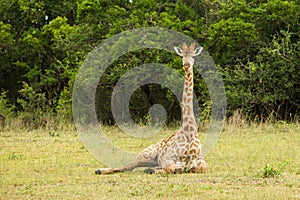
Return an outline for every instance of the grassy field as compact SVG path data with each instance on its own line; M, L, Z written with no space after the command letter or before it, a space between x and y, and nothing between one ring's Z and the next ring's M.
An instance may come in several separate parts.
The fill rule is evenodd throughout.
M105 167L95 159L84 147L74 130L66 131L40 130L26 131L5 129L0 132L0 177L1 199L254 199L300 199L300 129L299 124L276 123L272 125L268 124L253 125L244 127L226 126L216 146L206 159L210 167L209 173L203 174L150 175L138 170L127 173L108 175L95 175L94 170L99 167ZM152 141L140 143L131 142L129 146L126 142L117 141L118 129L106 127L106 131L111 131L110 138L120 145L138 151L142 149ZM172 128L164 131L161 135L168 135L172 133Z

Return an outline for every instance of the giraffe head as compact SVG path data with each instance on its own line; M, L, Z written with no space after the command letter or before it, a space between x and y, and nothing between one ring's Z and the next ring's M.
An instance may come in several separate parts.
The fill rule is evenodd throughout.
M188 47L184 41L182 44L182 49L178 47L174 47L175 52L180 56L182 57L183 65L183 69L187 72L193 69L194 62L194 58L193 57L198 55L202 52L203 48L204 47L199 47L195 49L195 42L194 42Z

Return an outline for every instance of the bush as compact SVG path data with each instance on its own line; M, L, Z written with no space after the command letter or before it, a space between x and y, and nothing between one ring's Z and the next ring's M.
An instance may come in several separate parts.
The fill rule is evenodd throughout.
M39 127L44 126L46 122L45 116L47 115L47 111L49 111L46 106L47 98L46 100L45 94L37 91L34 91L32 87L30 86L25 82L23 82L23 87L19 92L22 98L18 98L17 101L21 109L18 114L18 116L22 119L23 123L23 125L27 127L31 127L31 126L36 128Z
M290 164L289 163L288 161L284 161L279 167L280 168L276 168L269 166L270 165L266 164L263 170L263 178L273 178L279 176L284 172L286 165Z
M15 105L11 104L10 100L8 99L6 94L8 93L5 91L4 91L0 93L0 114L4 116L6 118L12 117L14 115Z

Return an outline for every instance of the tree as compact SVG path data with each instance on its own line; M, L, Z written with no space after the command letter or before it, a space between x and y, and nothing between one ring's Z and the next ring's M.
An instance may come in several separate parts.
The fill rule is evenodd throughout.
M54 114L60 114L71 117L71 103L73 83L78 69L90 51L99 45L102 41L126 30L142 27L162 27L178 31L190 36L199 42L211 54L223 75L228 99L229 115L237 109L241 109L250 120L258 117L264 118L275 112L278 119L296 118L299 114L299 39L299 14L300 6L298 0L261 0L235 0L231 1L219 0L210 1L206 0L193 1L189 0L146 0L142 1L138 0L127 1L119 0L85 0L81 1L73 0L60 1L40 0L2 0L0 4L0 91L11 104L16 106L15 111L26 111L24 101L30 104L31 100L26 99L26 92L44 98L43 109ZM123 75L134 67L149 63L163 63L182 73L180 58L170 53L154 49L144 49L127 53L112 63L102 76L98 86L97 94L103 103L97 105L98 117L104 122L113 123L113 117L110 111L110 104L111 96L114 86ZM134 93L130 101L132 113L137 121L146 117L150 106L156 103L160 103L168 109L168 121L179 120L180 116L180 106L169 90L156 84L150 84L141 87ZM209 113L211 103L205 83L201 78L195 78L195 91L199 99L201 110ZM169 80L177 79L170 75Z

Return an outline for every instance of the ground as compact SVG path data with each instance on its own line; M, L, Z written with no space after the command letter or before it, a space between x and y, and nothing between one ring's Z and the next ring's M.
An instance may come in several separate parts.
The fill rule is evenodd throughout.
M17 130L5 129L0 131L0 199L129 199L244 199L300 199L300 129L299 124L290 124L279 122L273 124L259 124L241 127L237 126L226 126L215 147L206 158L210 168L208 173L202 174L148 175L143 173L141 169L126 173L109 175L94 175L94 169L104 166L89 153L79 139L75 130L65 130L61 131L49 130ZM139 151L151 143L156 139L139 141L129 140L118 140L119 133L117 128L105 127L106 131L110 132L109 138L118 146ZM171 134L174 130L170 127L157 136L157 140L161 137Z

